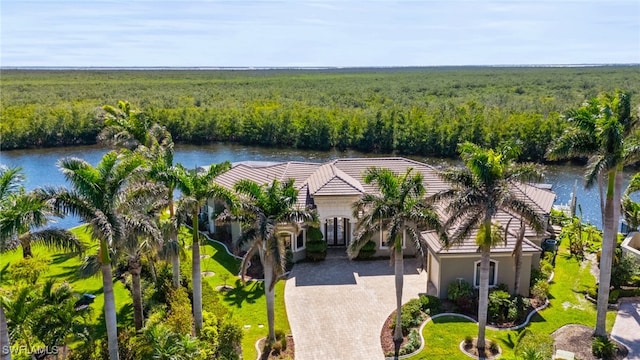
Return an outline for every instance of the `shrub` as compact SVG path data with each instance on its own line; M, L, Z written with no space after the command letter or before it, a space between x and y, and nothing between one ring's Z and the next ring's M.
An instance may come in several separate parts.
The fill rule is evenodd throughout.
M609 359L613 358L617 351L617 347L615 343L611 341L608 337L603 337L597 336L593 338L592 345L592 352L594 356L604 359Z
M545 280L538 280L531 289L531 294L536 298L542 300L546 300L548 296L549 292L549 283Z
M319 228L315 227L309 227L307 230L307 241L310 242L319 241L323 240L323 235Z
M370 240L362 246L362 247L358 253L356 259L364 260L365 259L370 259L375 253L377 244L373 241Z
M185 289L181 287L180 288L170 291L168 295L168 300L169 310L165 321L168 328L171 331L178 334L190 334L191 332L192 325L191 304Z
M421 322L425 319L426 315L422 310L422 304L420 299L412 299L402 306L401 317L401 325L403 333L406 335L411 327L415 327L421 324ZM395 312L394 312L390 326L393 330L396 324L396 321Z
M240 359L241 351L241 343L243 335L241 326L231 321L230 317L226 317L220 324L219 329L219 345L214 359L218 359L233 360Z
M19 282L23 281L29 285L35 285L41 274L45 273L49 269L50 260L38 257L32 257L28 258L21 258L11 264L9 271L14 281Z
M308 241L306 245L306 257L313 261L320 261L326 259L327 243L321 239L316 241Z
M535 360L540 359L551 359L554 350L553 346L554 340L549 334L541 333L533 333L528 328L519 334L514 351L515 354L518 358ZM526 357L527 352L531 356L535 356L536 354L540 357Z
M442 307L441 300L437 297L429 295L420 295L419 299L421 304L422 311L429 315L434 315L439 313L442 311Z
M449 300L453 302L464 312L473 312L475 305L475 298L473 289L470 283L469 283L464 280L460 279L449 284L447 292L447 296Z
M616 303L618 300L621 294L620 290L618 289L614 289L610 291L608 301L610 303Z
M400 355L404 355L412 353L420 347L421 341L418 329L413 328L410 332L407 339L407 343L401 348L399 353Z
M447 298L451 301L455 303L462 297L469 297L473 296L473 289L470 283L469 283L464 280L460 279L449 284L447 292Z
M488 306L488 311L490 320L500 322L504 322L509 316L510 309L512 306L512 302L510 294L502 290L494 290L489 293ZM515 309L515 306L512 307ZM516 314L517 317L517 311Z
M629 284L632 280L634 276L640 272L640 265L636 264L635 258L628 254L623 254L621 250L617 249L616 253L618 261L614 261L612 268L611 281L611 285L616 288Z

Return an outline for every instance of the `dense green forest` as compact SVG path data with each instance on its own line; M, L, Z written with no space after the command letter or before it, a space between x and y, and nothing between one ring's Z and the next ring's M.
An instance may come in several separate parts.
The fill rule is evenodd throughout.
M565 126L561 114L603 91L623 89L632 93L632 104L638 104L640 89L640 66L605 66L601 67L534 68L490 68L476 67L373 69L217 71L211 70L74 70L2 70L0 84L1 111L0 116L1 150L95 143L97 134L103 126L101 106L125 99L145 115L168 128L177 142L198 144L219 141L227 141L258 145L317 149L352 148L364 151L454 157L458 142L469 141L488 147L494 147L506 141L521 141L522 160L541 160L548 144L562 132Z

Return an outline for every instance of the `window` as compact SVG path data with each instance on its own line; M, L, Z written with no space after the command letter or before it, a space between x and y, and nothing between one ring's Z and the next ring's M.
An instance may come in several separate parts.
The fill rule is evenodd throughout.
M489 280L489 287L493 287L497 285L497 268L498 264L497 261L491 260L490 259ZM476 261L474 268L474 286L479 288L480 280L480 269L481 261Z
M296 239L296 242L294 251L298 251L303 249L305 248L305 244L306 230L301 230Z
M379 241L380 247L380 249L387 249L389 248L388 243L388 231L384 230L379 232L380 237ZM402 249L406 248L406 234L403 234L402 243ZM382 228L382 223L381 226Z

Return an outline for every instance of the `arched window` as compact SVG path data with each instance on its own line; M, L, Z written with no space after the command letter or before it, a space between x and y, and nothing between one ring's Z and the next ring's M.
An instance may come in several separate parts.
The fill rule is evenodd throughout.
M490 260L489 279L489 287L493 287L497 285L498 266L498 262L494 260ZM474 286L479 288L480 282L480 271L481 261L479 260L474 263Z

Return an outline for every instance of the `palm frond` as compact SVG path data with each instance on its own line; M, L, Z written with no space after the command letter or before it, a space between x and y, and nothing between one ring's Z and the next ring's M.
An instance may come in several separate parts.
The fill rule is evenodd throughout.
M28 236L28 241L34 243L39 243L49 248L67 251L80 255L85 251L85 246L75 235L67 230L58 228L48 228L42 230L31 232L24 235Z

